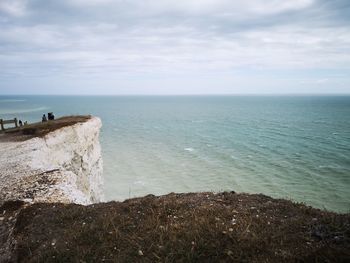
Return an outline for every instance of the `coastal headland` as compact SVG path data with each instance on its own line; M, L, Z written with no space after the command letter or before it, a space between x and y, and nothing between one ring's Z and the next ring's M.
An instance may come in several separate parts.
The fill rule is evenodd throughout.
M101 149L99 141L99 134L102 123L99 118L88 116L70 116L47 122L30 124L17 129L12 129L0 135L0 177L1 181L0 188L0 203L9 200L23 200L27 202L57 202L87 204L103 201L102 186L102 162Z
M287 200L276 199L260 194L253 195L235 192L170 194L163 196L150 195L121 202L113 202L103 203L102 178L102 161L100 144L98 139L101 125L100 119L92 116L72 116L61 118L51 122L28 125L0 135L0 262L350 262L350 215L330 212L317 209Z

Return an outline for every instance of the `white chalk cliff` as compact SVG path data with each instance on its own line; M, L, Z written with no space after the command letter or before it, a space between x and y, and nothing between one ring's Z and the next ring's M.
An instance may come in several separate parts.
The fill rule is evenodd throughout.
M23 200L27 202L59 202L68 203L89 204L103 201L102 180L103 169L102 164L101 149L99 141L99 134L101 126L101 120L96 117L92 117L86 121L64 127L49 133L43 137L37 137L23 141L0 141L0 206L3 201L12 200Z

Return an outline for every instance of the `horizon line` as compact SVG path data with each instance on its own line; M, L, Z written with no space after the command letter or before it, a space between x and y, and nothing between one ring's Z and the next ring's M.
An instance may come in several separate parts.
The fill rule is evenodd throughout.
M160 94L162 93L156 94L115 94L111 93L101 94L25 94L27 93L21 94L0 94L0 96L102 96L136 96L191 96L342 96L340 95L350 96L350 92L348 93L207 93L199 94L201 93L185 94Z

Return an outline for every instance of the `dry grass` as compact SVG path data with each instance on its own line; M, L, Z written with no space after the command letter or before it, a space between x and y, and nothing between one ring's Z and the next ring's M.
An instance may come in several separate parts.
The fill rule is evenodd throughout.
M62 117L52 121L35 123L16 128L5 130L5 134L0 138L1 140L12 141L24 140L29 139L35 137L42 137L51 132L64 127L73 125L77 123L85 122L91 118L91 116L85 116L79 115L77 116L68 116Z
M312 208L284 200L277 200L266 196L229 193L216 194L209 193L187 194L172 194L160 197L151 196L119 202L113 202L88 206L56 204L35 204L23 209L19 214L14 233L18 246L15 252L19 262L226 262L350 262L350 214L341 215Z

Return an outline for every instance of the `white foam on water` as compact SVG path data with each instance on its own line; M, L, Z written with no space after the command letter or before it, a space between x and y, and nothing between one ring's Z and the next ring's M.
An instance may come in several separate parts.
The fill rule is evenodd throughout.
M134 184L136 185L140 185L144 186L146 183L142 181L138 180L140 181L135 181Z
M189 152L193 152L195 150L192 148L184 148L184 150Z
M27 100L21 99L4 99L0 100L0 102L24 102Z
M338 165L319 165L318 168L323 169L340 169L343 168Z

